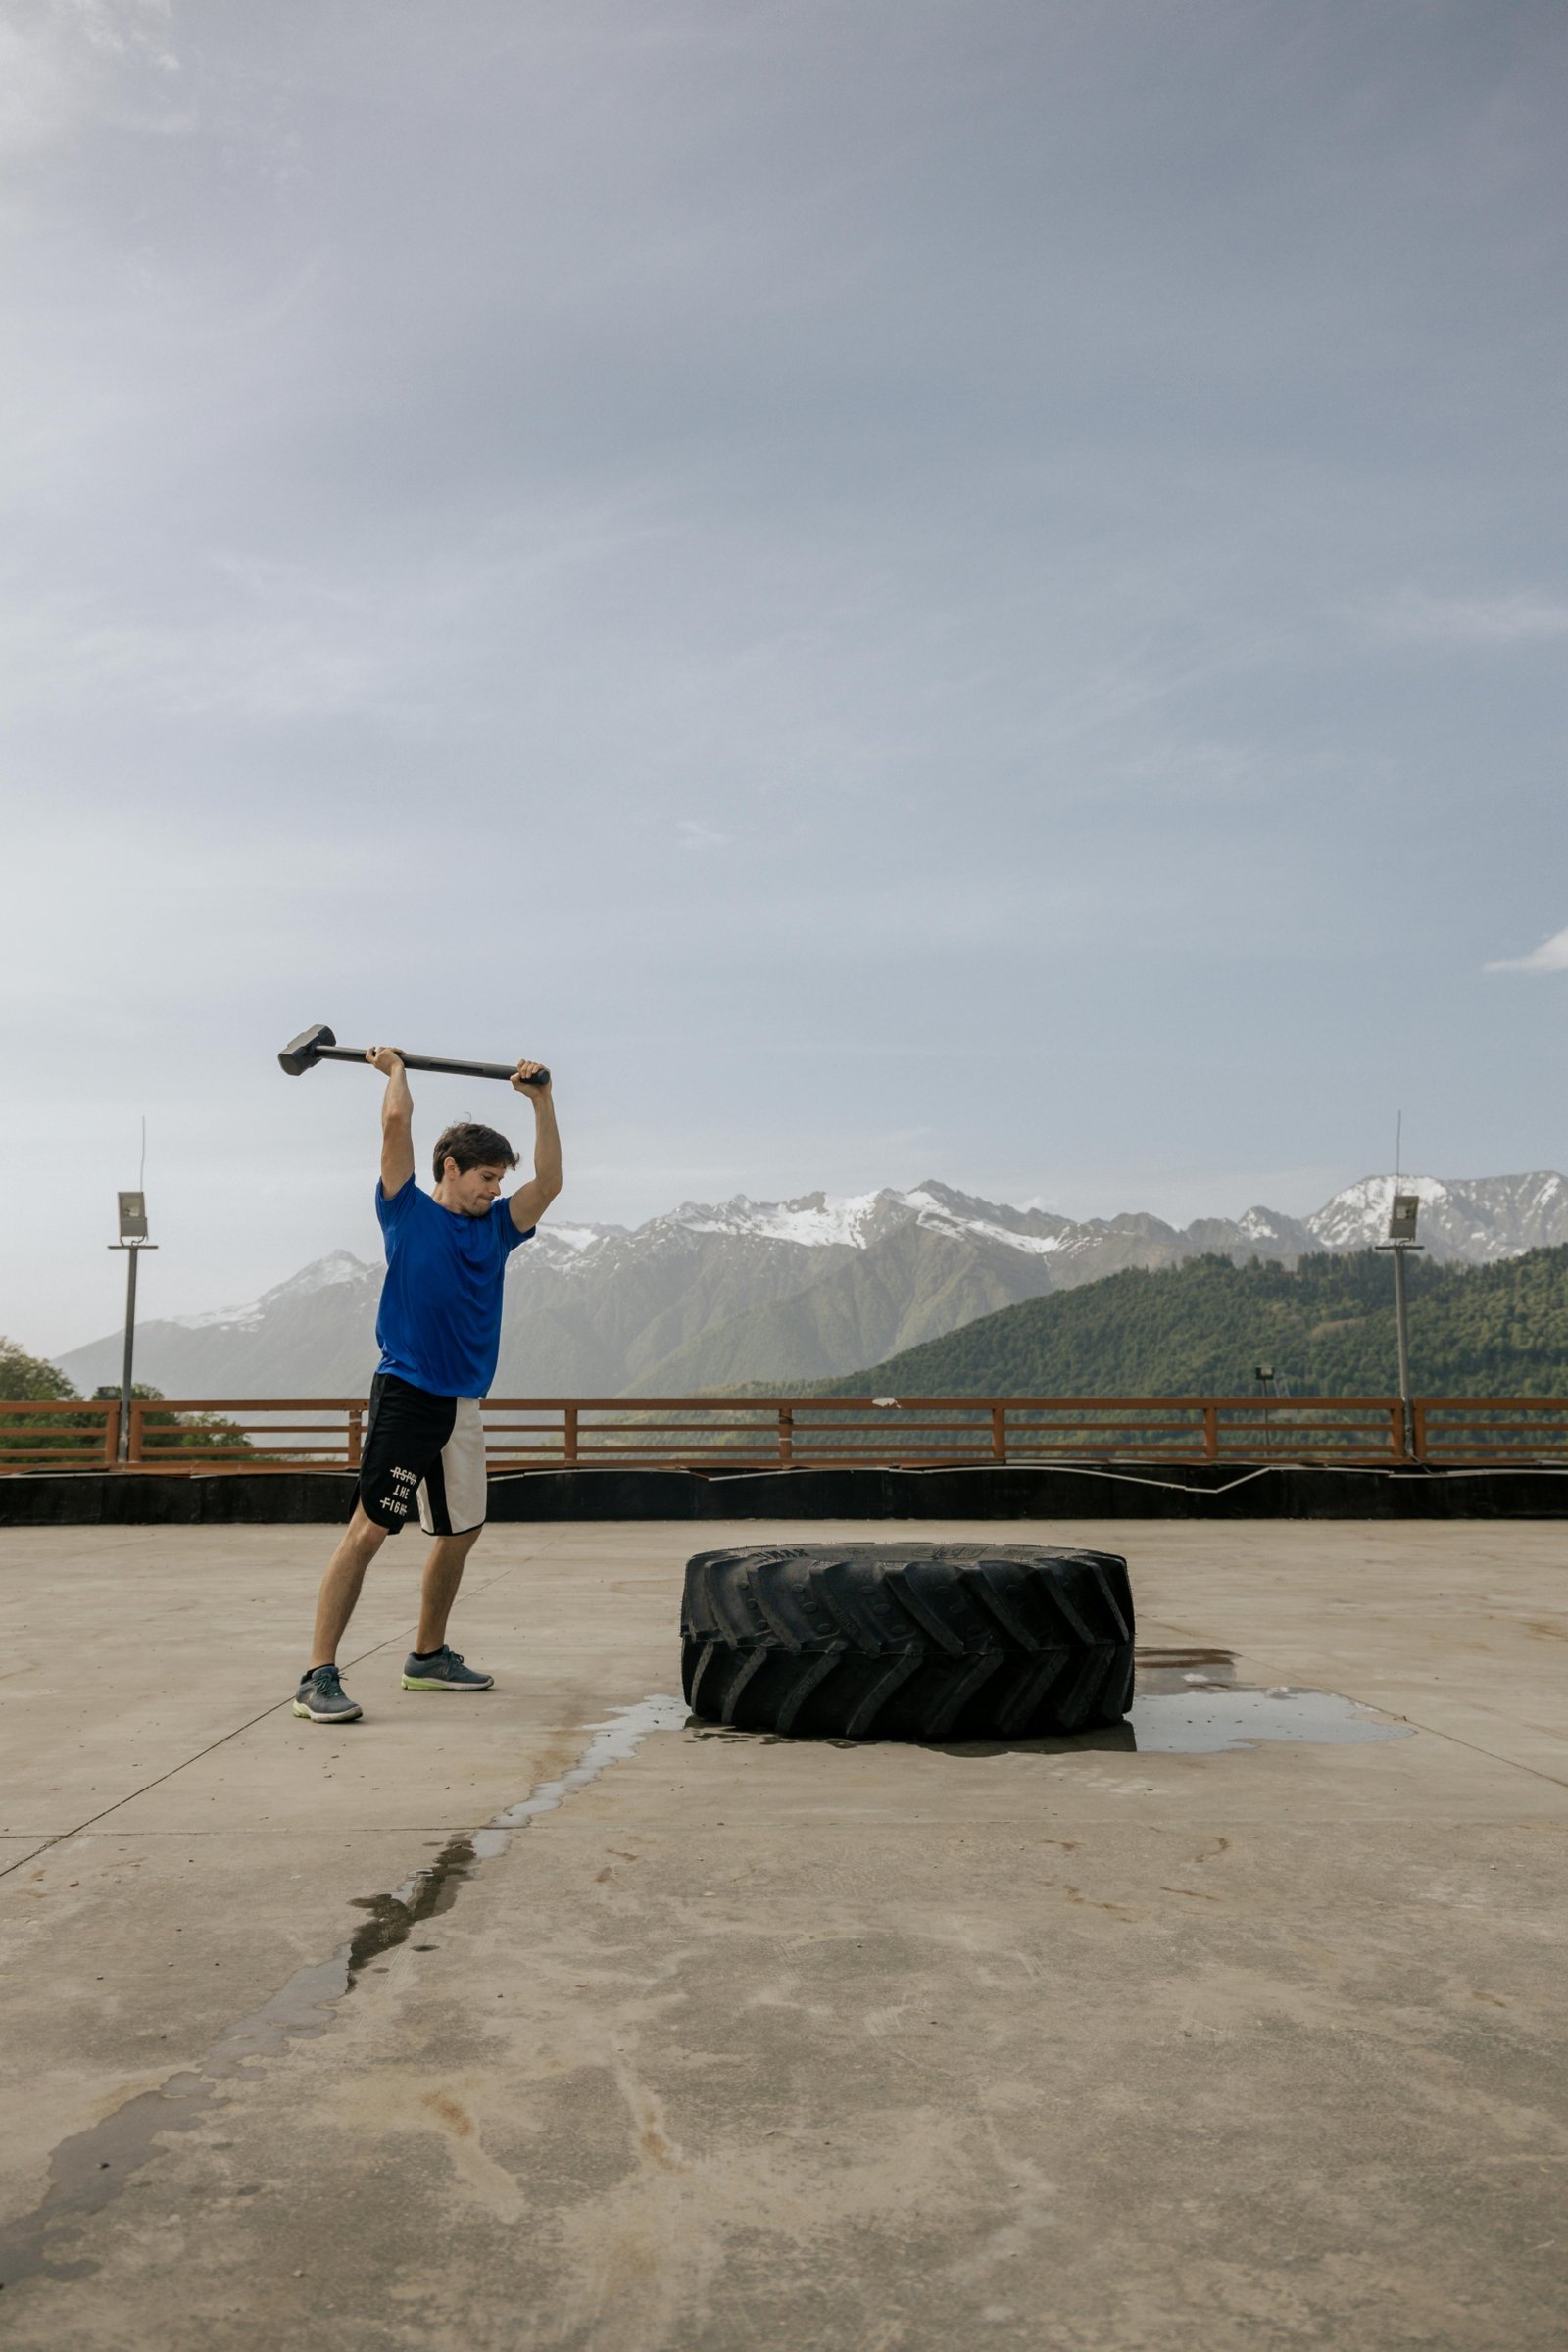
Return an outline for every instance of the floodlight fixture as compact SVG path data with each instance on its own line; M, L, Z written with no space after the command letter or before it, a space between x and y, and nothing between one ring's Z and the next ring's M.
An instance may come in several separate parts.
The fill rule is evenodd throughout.
M1391 1245L1407 1247L1416 1245L1416 1231L1421 1198L1415 1193L1396 1191L1393 1195L1388 1239Z

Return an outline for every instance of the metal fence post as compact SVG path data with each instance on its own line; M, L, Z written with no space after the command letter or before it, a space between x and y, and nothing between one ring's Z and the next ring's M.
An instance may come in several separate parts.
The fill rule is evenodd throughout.
M793 1409L788 1405L781 1404L778 1409L778 1451L781 1465L791 1465L793 1461Z
M994 1402L991 1409L992 1431L992 1454L996 1461L1004 1463L1006 1459L1006 1429L1005 1422L1006 1408L1004 1402Z

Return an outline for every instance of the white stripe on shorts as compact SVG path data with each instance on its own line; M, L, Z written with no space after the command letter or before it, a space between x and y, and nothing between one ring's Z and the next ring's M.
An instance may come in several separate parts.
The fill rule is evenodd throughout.
M483 1526L487 1509L487 1480L481 1399L458 1398L452 1434L441 1451L437 1473L420 1483L417 1492L420 1526L426 1534L463 1534Z

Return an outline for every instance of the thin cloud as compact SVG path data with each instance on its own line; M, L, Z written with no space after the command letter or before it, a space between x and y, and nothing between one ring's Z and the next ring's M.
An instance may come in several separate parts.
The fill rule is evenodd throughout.
M119 59L136 53L145 54L165 70L177 71L179 62L171 45L172 10L170 0L68 0L65 8L58 12L68 24L74 23L92 48Z
M1489 971L1521 971L1533 973L1551 973L1568 970L1568 928L1548 938L1524 957L1490 961L1484 968Z
M50 10L30 12L25 22L17 10L0 26L0 155L36 158L83 139L85 125L97 111L107 120L122 113L138 68L148 67L164 78L180 72L180 61L172 44L172 0L65 0ZM136 120L137 128L159 130L163 123L153 117Z
M1445 598L1415 594L1408 595L1373 617L1378 634L1401 642L1500 647L1556 641L1568 636L1568 601L1526 592L1490 597Z

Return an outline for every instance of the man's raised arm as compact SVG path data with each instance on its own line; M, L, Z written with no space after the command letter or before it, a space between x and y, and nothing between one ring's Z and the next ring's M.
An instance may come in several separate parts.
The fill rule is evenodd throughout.
M540 1063L520 1059L511 1083L533 1102L536 1123L533 1179L520 1187L510 1199L509 1209L514 1226L523 1233L532 1229L563 1188L562 1149L549 1080L539 1083Z
M393 1048L378 1048L368 1052L366 1058L387 1077L388 1082L381 1111L382 1139L380 1181L382 1196L390 1200L414 1175L415 1163L412 1129L413 1104L404 1064Z

